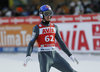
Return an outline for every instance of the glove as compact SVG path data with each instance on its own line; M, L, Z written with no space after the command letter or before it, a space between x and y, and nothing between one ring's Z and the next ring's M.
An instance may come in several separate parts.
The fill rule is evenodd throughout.
M75 57L71 55L70 58L71 60L77 64L80 63L78 61Z
M24 66L26 66L29 61L33 61L32 60L31 56L27 56L24 61Z

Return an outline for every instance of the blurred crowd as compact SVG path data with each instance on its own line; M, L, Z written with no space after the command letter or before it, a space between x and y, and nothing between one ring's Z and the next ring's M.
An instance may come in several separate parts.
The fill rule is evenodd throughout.
M96 13L100 13L100 0L88 0L86 1L82 0L84 1L80 0L76 2L74 1L69 2L71 3L61 3L56 6L54 10L53 8L54 14L55 15L77 15L81 14ZM0 17L10 17L15 16L13 17L18 16L33 16L31 15L38 16L39 14L39 9L40 5L38 4L34 4L36 5L28 5L20 6L22 5L15 7L14 6L11 8L6 7L0 8Z
M100 0L80 0L76 2L74 1L73 1L66 5L67 4L63 4L59 5L58 6L55 12L56 14L63 15L67 14L72 15L86 14L95 13L100 13Z
M32 6L28 5L20 5L16 7L13 6L12 8L5 7L0 9L0 17L11 17L15 16L13 17L20 16L28 16L35 15L35 16L39 15L39 7L41 7L37 4L38 5L30 5Z

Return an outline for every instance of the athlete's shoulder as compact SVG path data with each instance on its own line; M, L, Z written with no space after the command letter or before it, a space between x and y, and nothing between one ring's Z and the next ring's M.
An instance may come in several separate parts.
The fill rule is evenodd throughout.
M33 27L33 31L35 31L35 32L39 29L38 25L36 25Z
M38 25L36 25L32 28L34 29L38 29L39 28Z
M53 24L56 28L58 26L54 24Z
M57 30L58 30L58 26L54 24L54 25L56 29Z

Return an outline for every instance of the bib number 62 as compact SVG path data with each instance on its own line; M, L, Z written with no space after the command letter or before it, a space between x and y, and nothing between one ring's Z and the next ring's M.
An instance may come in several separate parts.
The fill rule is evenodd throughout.
M48 35L46 36L45 37L45 41L47 42L51 41L52 43L54 40L54 36L52 35Z

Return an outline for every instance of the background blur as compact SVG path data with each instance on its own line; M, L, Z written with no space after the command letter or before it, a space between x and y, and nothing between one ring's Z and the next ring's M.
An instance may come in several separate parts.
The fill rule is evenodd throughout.
M37 50L37 43L36 41L34 47L33 51L32 56L33 61L29 62L27 67L23 67L24 57L25 59L28 44L31 38L32 34L33 27L41 22L41 20L39 16L39 9L41 5L47 4L51 6L54 12L54 15L51 20L51 23L53 23L57 25L59 29L59 32L63 40L68 48L72 53L79 61L79 64L77 65L71 61L67 55L63 52L61 50L57 42L55 43L57 48L56 49L61 55L62 56L70 63L73 68L79 72L100 72L100 67L99 69L100 61L100 0L0 0L0 72L40 72L39 69L38 57ZM61 72L53 68L51 68L50 72Z
M99 13L100 11L100 0L2 0L4 1L0 1L0 15L1 17L8 16L6 17L19 16L31 16L33 15L38 16L38 11L40 6L44 4L49 4L53 9L55 15L73 15L84 14L95 13Z

